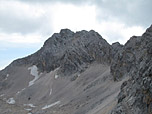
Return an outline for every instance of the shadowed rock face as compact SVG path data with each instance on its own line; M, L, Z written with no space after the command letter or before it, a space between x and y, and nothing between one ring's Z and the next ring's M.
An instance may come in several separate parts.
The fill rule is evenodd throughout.
M151 53L151 49L152 43L151 44L152 36L152 27L151 25L142 36L135 36L131 37L123 47L119 49L115 55L115 57L112 62L111 65L111 73L114 77L115 80L121 80L122 77L126 75L130 75L133 71L137 71L140 64L143 60L144 58L148 58L147 57L146 55Z
M36 114L85 114L151 114L152 112L152 26L141 36L134 36L130 38L124 46L117 42L111 45L106 42L98 33L92 30L88 31L83 30L75 33L68 29L63 29L58 33L53 34L44 44L42 48L32 55L13 61L10 65L0 72L0 102L5 105L0 108L5 114L5 110L10 113L12 109L14 113L23 112L23 114L29 112ZM5 102L10 98L14 98L16 104L9 110L4 109L11 106ZM25 110L30 108L32 111ZM31 81L33 85L29 85ZM35 108L32 104L36 105Z
M10 98L14 98L16 105L21 105L21 111L25 109L30 108L32 113L37 113L48 114L56 112L56 114L77 114L94 113L98 112L100 108L97 111L96 107L100 105L104 108L105 106L110 104L111 100L115 105L115 98L118 94L121 83L115 83L112 79L110 73L110 66L111 60L110 55L112 48L99 34L92 30L90 31L82 31L74 33L68 29L64 29L57 33L53 34L44 44L42 48L35 53L27 57L19 59L14 61L6 68L0 72L0 79L1 77L0 86L0 94L5 95L1 98L5 100L3 102L7 101ZM37 107L29 107L28 103L29 104L33 104ZM109 112L110 110L103 109L104 111ZM9 74L8 80L7 78L7 74ZM114 105L110 105L111 109ZM102 103L105 102L106 104Z
M121 91L118 96L118 104L117 106L112 113L113 114L123 114L121 113L128 114L151 114L152 112L152 25L151 27L147 29L145 33L142 36L138 37L135 36L130 39L125 45L122 51L116 56L119 56L119 59L117 59L114 64L113 62L111 69L111 73L113 74L115 80L121 80L124 76L129 75L130 79L122 84L121 89Z
M82 31L74 33L68 29L64 29L59 32L61 33L56 33L45 42L43 46L39 51L32 55L22 59L17 60L12 63L12 65L18 65L33 64L38 66L39 70L44 71L50 72L50 71L55 69L59 67L61 68L60 71L64 75L69 75L72 73L78 72L82 72L88 64L92 63L93 61L97 61L101 63L109 64L110 62L110 58L109 60L110 54L109 55L111 46L99 35L99 34L92 30L88 32L89 31Z

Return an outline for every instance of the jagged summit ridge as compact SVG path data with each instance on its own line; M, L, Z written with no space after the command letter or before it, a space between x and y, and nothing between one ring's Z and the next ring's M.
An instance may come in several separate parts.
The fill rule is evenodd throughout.
M14 100L16 104L20 104L20 111L24 110L28 106L32 106L31 113L37 113L48 114L52 113L59 114L103 114L101 113L110 114L151 114L152 112L152 41L152 27L151 25L142 36L134 36L130 38L125 45L122 45L118 42L109 45L98 33L92 30L88 31L83 30L75 33L68 29L63 29L58 33L53 34L44 44L42 48L35 53L27 57L16 60L6 68L0 72L0 103L5 105L2 110L6 111L4 107L10 107L7 103L10 99ZM15 111L18 107L14 107Z
M110 48L111 48L109 44L96 32L92 30L88 31L83 30L75 33L68 29L63 29L59 32L61 33L56 33L54 34L47 40L46 41L41 49L35 53L25 58L16 61L12 64L32 64L37 65L40 70L42 71L46 71L48 72L55 69L59 67L61 68L61 71L64 75L70 72L71 73L73 73L79 71L79 72L83 71L86 66L92 62L95 61L107 63L107 64L110 63L109 56Z
M118 96L118 103L116 107L113 111L112 114L128 113L131 114L151 114L152 112L152 26L150 26L142 36L134 36L130 38L121 51L119 51L117 55L118 59L114 59L116 60L112 63L111 70L111 72L114 77L115 80L119 80L124 79L122 78L129 75L130 79L122 84L121 89L121 91Z

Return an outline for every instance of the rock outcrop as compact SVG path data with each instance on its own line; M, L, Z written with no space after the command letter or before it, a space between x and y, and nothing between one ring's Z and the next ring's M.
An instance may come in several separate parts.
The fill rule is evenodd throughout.
M89 31L82 30L84 31L77 32L75 33L68 29L63 29L59 32L61 33L56 33L54 34L46 41L41 49L35 53L25 58L16 60L12 63L13 67L15 65L23 65L28 64L37 65L37 66L42 72L46 71L49 72L59 67L61 68L60 72L64 75L69 75L76 72L82 72L88 64L92 63L93 61L97 61L101 63L110 64L109 57L110 59L110 54L109 54L111 46L96 32L92 30L88 32Z
M120 80L125 76L130 76L130 79L122 84L121 89L121 91L118 96L118 102L117 107L113 110L112 114L152 114L152 25L151 27L147 29L145 33L143 35L138 37L134 36L127 42L123 48L123 50L117 55L119 59L118 59L112 64L111 71L113 75L115 80Z
M121 83L115 83L111 78L110 72L111 54L112 48L110 44L105 40L96 32L92 30L90 31L85 31L85 30L75 33L68 29L64 29L57 33L53 34L44 44L42 48L35 53L29 56L13 61L10 65L0 72L0 95L5 95L1 98L4 102L11 98L13 98L16 102L14 103L21 106L26 109L30 109L32 113L48 114L56 112L56 114L75 114L96 113L98 110L95 108L100 105L100 106L104 107L108 104L112 107L109 103L111 101L115 103L115 98L118 93ZM37 107L27 107L29 104ZM111 110L102 109L108 112ZM5 108L1 110L5 112ZM100 94L104 92L106 94ZM107 103L105 105L103 101Z

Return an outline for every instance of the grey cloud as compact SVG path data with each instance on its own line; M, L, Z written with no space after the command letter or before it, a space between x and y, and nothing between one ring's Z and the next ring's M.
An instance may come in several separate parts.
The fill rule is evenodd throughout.
M85 0L87 1L81 0L18 0L21 1L29 3L49 3L58 2L67 3L78 4L85 3L93 0Z
M152 4L152 0L117 0L82 0L44 0L46 1L40 0L24 0L22 1L29 2L38 3L55 2L69 3L78 5L89 4L93 4L97 6L100 14L98 16L98 20L102 21L104 19L108 20L107 19L111 20L111 18L115 18L120 21L127 24L128 26L137 25L146 27L152 24L152 17L151 13L152 9L151 4Z
M32 16L34 17L29 17L23 14L24 15L17 15L14 10L9 9L7 10L0 10L0 32L7 33L17 33L26 34L36 32L40 30L45 29L48 33L47 29L48 30L51 32L51 26L46 22L48 22L47 17L46 18L44 14L44 16L36 17ZM51 22L51 19L48 21Z
M134 1L126 0L81 0L36 0L18 0L18 1L29 4L41 4L45 3L48 4L53 2L57 2L68 3L79 5L88 4L92 4L97 6L98 14L98 21L105 21L115 19L129 26L136 25L142 26L145 28L151 24L152 24L152 14L151 16L152 6L151 8L152 1L150 0L132 0ZM12 13L5 11L7 12L0 12L0 18L1 16L0 23L0 30L4 32L8 32L12 33L15 32L20 31L24 34L36 31L40 29L41 29L41 31L43 26L45 30L50 30L51 28L44 22L47 22L45 17L33 18L32 19L30 18L24 17L24 14L22 17L18 17L11 12Z
M38 24L40 20L33 20L25 19L24 17L20 17L20 18L14 16L8 15L6 15L0 14L1 18L0 25L1 31L4 32L12 33L20 31L21 33L25 34L30 32L34 32L37 28L39 28L40 25Z
M127 0L105 0L105 2L101 2L98 0L98 8L107 15L108 15L110 20L110 18L114 18L118 19L118 20L123 22L128 25L137 25L146 27L150 25L151 23L152 25L152 14L151 16L152 6L151 8L152 1L150 0L135 0L131 1ZM98 19L100 20L101 16L102 18L102 13L100 14Z

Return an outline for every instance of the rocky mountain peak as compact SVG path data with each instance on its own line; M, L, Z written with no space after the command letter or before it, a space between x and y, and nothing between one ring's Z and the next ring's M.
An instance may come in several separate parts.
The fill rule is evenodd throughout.
M130 78L129 80L123 83L121 87L121 91L118 96L118 103L116 107L113 111L112 114L120 114L120 112L132 114L151 114L152 112L152 64L152 25L151 27L147 29L145 33L141 36L135 36L131 37L125 45L121 52L120 50L117 55L117 59L113 62L111 68L111 72L113 75L115 80L119 80L123 79L123 77L129 76Z
M144 36L144 38L149 38L150 37L151 39L152 33L152 24L150 27L146 29L146 32L141 36Z
M63 69L60 71L65 72L67 72L72 71L70 72L80 71L84 69L83 67L87 67L85 66L93 61L99 61L100 57L103 57L104 59L108 58L108 50L110 49L110 45L97 33L94 31L84 31L77 32L75 33L68 29L62 29L60 32L55 34L44 43L44 45L38 53L39 57L39 59L37 63L39 63L38 66L40 69L48 71L52 70L57 67L61 67ZM40 62L39 60L44 61L42 62L46 64L45 65ZM68 70L67 66L69 66L69 71L65 71ZM99 51L102 49L102 50L100 53ZM105 55L100 55L100 54L104 54ZM107 60L106 60L107 62L109 61ZM49 66L52 65L54 66Z
M148 32L152 32L152 25L145 31Z
M110 114L152 114L152 24L142 36L132 36L125 45L121 45L118 41L111 45L96 32L93 30L87 31L85 30L74 32L68 29L62 29L59 33L55 33L49 38L45 42L42 48L35 53L24 58L13 61L10 65L0 72L0 103L3 104L2 109L5 112L12 102L20 105L22 107L17 107L14 105L13 109L20 108L19 112L24 110L24 112L47 114L53 113L58 114L103 114L101 113ZM25 109L30 108L30 111Z
M61 33L56 33L51 36L48 40L46 40L43 46L40 50L33 54L29 56L22 59L17 60L12 63L14 65L22 65L27 64L36 65L39 69L39 70L43 72L44 71L49 72L59 67L61 68L60 73L64 75L68 75L77 71L82 72L87 66L89 64L95 61L101 62L106 64L110 64L110 51L111 47L107 42L106 40L101 37L98 33L93 30L87 31L83 30L75 33L68 29L63 29L59 32Z
M65 35L74 34L74 32L69 29L61 29L60 34L64 36Z

